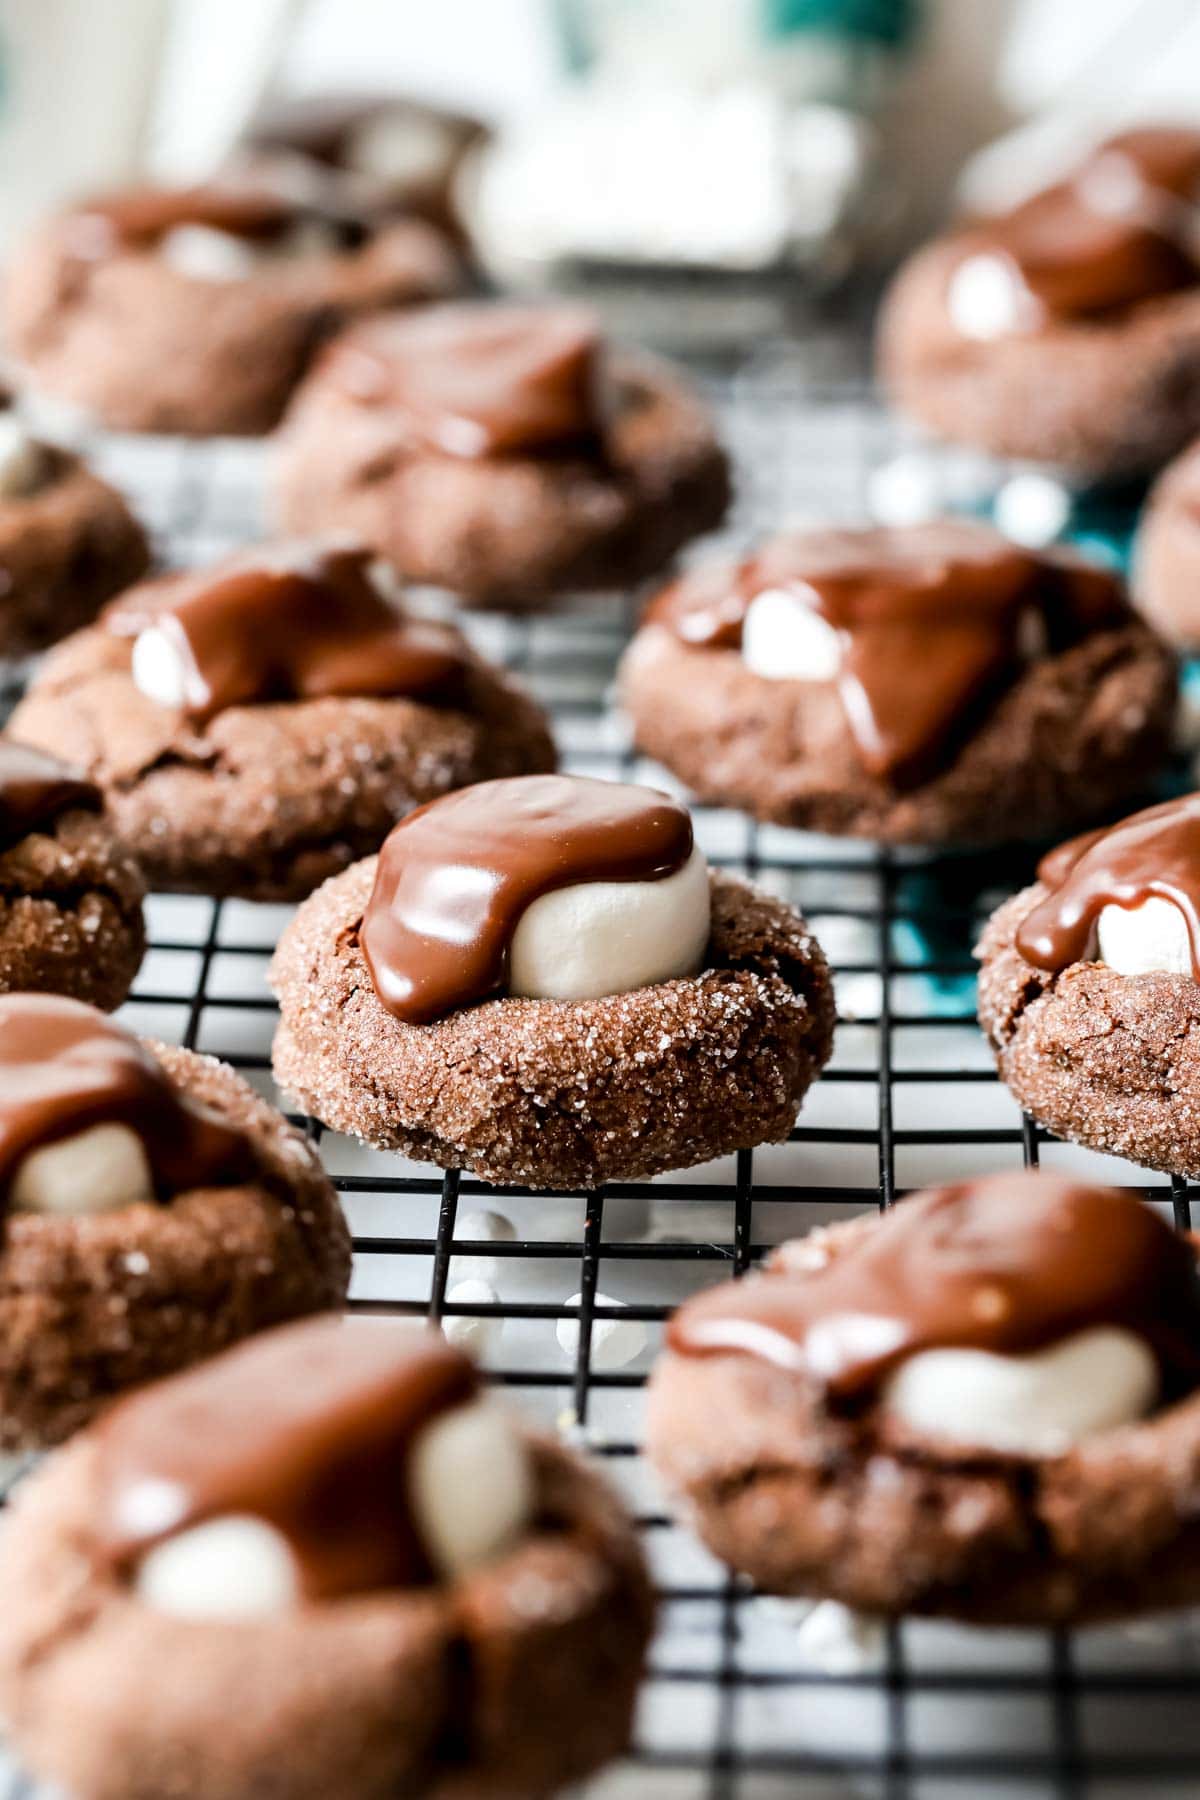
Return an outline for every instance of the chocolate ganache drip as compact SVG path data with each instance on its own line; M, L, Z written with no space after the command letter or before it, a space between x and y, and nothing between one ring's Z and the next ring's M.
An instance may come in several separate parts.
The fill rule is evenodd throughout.
M33 832L52 827L63 814L73 810L100 811L103 803L99 788L48 754L13 741L0 740L0 850L11 846Z
M693 853L692 825L686 809L663 794L642 787L570 776L527 776L484 782L428 803L397 824L385 842L359 936L376 992L385 1009L409 1024L422 1024L504 991L511 939L526 908L542 894L579 883L653 881L675 874Z
M138 1040L90 1006L65 998L28 994L0 995L0 1206L22 1161L29 1153L102 1124L117 1123L128 1127L142 1142L160 1200L191 1189L246 1179L256 1168L251 1143L215 1114L176 1091L154 1057Z
M313 1600L430 1582L434 1571L413 1517L409 1494L409 1458L418 1435L435 1417L474 1398L479 1382L471 1362L436 1333L414 1323L325 1318L275 1330L115 1406L99 1426L99 1492L96 1510L101 1542L116 1565L128 1565L163 1538L218 1516L248 1514L265 1520L285 1537L297 1561L304 1596ZM148 1517L142 1498L167 1493L172 1504Z
M453 456L467 458L578 453L594 456L602 450L607 418L602 339L592 315L571 307L467 304L426 308L407 316L382 317L363 323L326 354L326 364L344 389L365 404L385 411L413 443Z
M1086 633L1127 617L1119 582L1113 575L1063 552L1028 552L981 524L948 520L906 529L879 528L804 532L776 539L742 565L687 574L656 597L645 617L698 648L737 649L751 602L767 592L781 591L831 625L840 640L840 662L835 681L849 729L864 769L898 787L924 779L952 747L956 732L1017 675L1021 664L1022 626L1030 614L1041 620L1048 650L1061 651Z
M963 260L987 257L995 279L1008 283L1006 330L1035 331L1054 319L1079 320L1102 317L1194 285L1200 277L1195 199L1200 182L1200 132L1173 128L1145 128L1111 138L1094 150L1069 178L1039 192L1008 212L965 229L960 238Z
M971 1348L1006 1355L1028 1354L1092 1327L1124 1327L1146 1341L1159 1361L1164 1395L1174 1397L1200 1382L1200 1291L1194 1247L1145 1204L1115 1191L1044 1175L1019 1173L963 1183L907 1198L816 1270L782 1264L690 1299L675 1315L667 1332L671 1349L686 1354L745 1353L809 1378L843 1404L870 1399L897 1364L917 1353L939 1347Z
M1037 877L1050 890L1023 921L1016 935L1017 948L1027 961L1054 972L1094 957L1098 916L1107 905L1134 908L1151 898L1162 898L1177 906L1186 926L1194 978L1200 983L1200 795L1194 794L1149 808L1109 829L1091 832L1070 840L1041 860Z
M342 696L395 696L448 701L461 696L471 654L458 632L434 622L406 617L384 598L372 579L373 553L356 546L299 543L267 547L240 554L208 571L170 576L137 586L104 611L105 628L121 636L135 636L152 627L163 634L182 662L187 715L203 722L228 707L259 702Z

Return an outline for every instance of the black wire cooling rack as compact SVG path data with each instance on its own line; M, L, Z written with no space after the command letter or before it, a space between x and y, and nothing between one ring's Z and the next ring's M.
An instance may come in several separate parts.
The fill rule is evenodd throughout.
M835 965L841 1020L831 1067L810 1096L788 1141L654 1182L616 1184L599 1193L530 1195L372 1151L307 1122L348 1209L356 1246L354 1308L426 1312L468 1340L522 1406L571 1435L602 1463L639 1517L662 1595L662 1619L630 1756L587 1788L594 1800L934 1800L1200 1793L1200 1633L1189 1615L1083 1634L977 1631L913 1621L882 1627L753 1595L671 1521L640 1457L643 1384L671 1306L701 1286L747 1269L771 1246L816 1224L881 1205L917 1185L1035 1160L1130 1184L1189 1224L1187 1188L1040 1137L997 1082L975 1021L971 945L983 915L1027 876L1033 855L920 858L753 825L739 815L700 807L696 835L712 861L747 873L803 908ZM848 371L835 350L769 356L713 385L739 472L739 501L727 536L734 543L800 517L861 517L869 471L896 447L895 430L858 387L813 383ZM150 903L151 949L124 1017L138 1029L225 1057L267 1095L274 1008L263 975L287 909L160 896ZM609 702L610 679L633 617L633 603L605 600L555 619L473 621L481 647L521 673L554 714L565 760L578 771L672 782L633 753ZM97 459L136 499L172 561L199 559L259 534L260 453L252 447L120 441L93 445ZM14 1775L11 1800L35 1791Z

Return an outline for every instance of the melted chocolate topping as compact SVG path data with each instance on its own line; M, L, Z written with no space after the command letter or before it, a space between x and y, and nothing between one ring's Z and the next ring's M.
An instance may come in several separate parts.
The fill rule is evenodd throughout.
M370 576L373 553L356 547L297 544L246 552L202 573L170 576L141 585L105 610L104 625L118 635L135 636L152 625L165 635L182 660L185 672L185 713L202 722L229 707L260 702L342 696L407 696L430 702L461 698L470 655L462 638L453 628L404 616L380 595Z
M99 1492L96 1510L102 1544L115 1563L128 1565L161 1539L218 1516L249 1514L265 1520L286 1538L297 1560L304 1596L312 1600L429 1582L434 1574L409 1504L409 1458L417 1437L433 1418L474 1398L479 1387L471 1362L436 1333L412 1323L324 1318L270 1332L115 1406L99 1426ZM140 1496L165 1489L172 1496L170 1515L147 1521Z
M1111 904L1131 909L1154 897L1168 900L1179 909L1187 928L1194 979L1200 983L1200 795L1194 794L1141 811L1112 828L1084 834L1058 847L1039 863L1038 878L1050 891L1023 921L1016 935L1017 948L1029 963L1056 972L1094 957L1096 925L1102 909Z
M160 1200L191 1189L246 1179L257 1167L253 1147L244 1135L174 1088L154 1057L138 1040L93 1008L71 999L31 994L0 995L0 1200L6 1195L21 1162L30 1152L101 1124L118 1123L129 1127L142 1142Z
M1045 1175L1023 1173L982 1179L912 1196L889 1211L858 1240L815 1270L783 1265L707 1291L677 1311L667 1333L672 1350L691 1355L730 1352L749 1354L817 1382L835 1402L870 1399L896 1365L918 1352L940 1347L972 1348L1005 1355L1031 1353L1091 1327L1124 1327L1146 1341L1159 1360L1164 1394L1174 1397L1200 1382L1200 1286L1194 1248L1143 1203L1112 1189L1088 1186Z
M1126 613L1117 578L1064 553L1027 552L984 526L949 520L912 528L800 533L775 540L741 566L687 574L657 597L645 616L698 648L737 649L750 603L765 591L781 590L825 620L839 634L842 660L835 680L850 732L865 770L900 787L925 777L980 705L1012 680L1019 670L1021 621L1031 610L1043 620L1050 650L1057 650Z
M570 307L467 304L437 307L368 321L328 352L325 365L342 388L365 405L386 410L413 444L461 458L578 453L593 456L602 450L607 418L601 339L591 316Z
M99 788L51 756L13 741L0 740L0 849L9 847L33 832L51 827L67 810L101 811L103 802Z
M966 230L961 239L963 258L987 254L1007 275L1012 287L1013 330L1037 330L1053 318L1086 319L1122 311L1140 302L1190 287L1199 280L1197 218L1192 206L1200 183L1200 132L1165 128L1130 131L1099 146L1070 178L1036 194L1007 213Z
M547 775L507 778L481 783L426 804L395 827L382 847L373 891L362 921L360 940L376 992L385 1009L408 1024L423 1024L504 991L512 937L526 908L542 894L579 883L658 880L677 872L693 853L692 825L686 809L666 796L642 787L577 777Z

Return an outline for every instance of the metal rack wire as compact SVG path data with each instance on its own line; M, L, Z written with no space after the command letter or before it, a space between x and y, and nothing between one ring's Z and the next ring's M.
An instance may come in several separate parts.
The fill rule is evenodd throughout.
M949 1800L953 1797L1195 1794L1200 1791L1200 1709L1181 1704L1200 1694L1200 1633L1190 1616L1083 1635L972 1631L910 1621L817 1648L798 1626L799 1609L753 1596L670 1520L639 1455L642 1389L667 1312L695 1288L750 1267L768 1247L815 1224L880 1205L921 1183L1037 1159L1128 1183L1190 1223L1186 1187L1041 1138L998 1083L975 1023L970 948L980 918L1028 872L1021 856L921 858L755 826L738 815L699 808L696 835L712 860L746 872L803 907L836 966L841 1022L833 1061L785 1145L767 1147L689 1172L586 1194L529 1195L370 1151L308 1122L348 1209L357 1249L352 1305L365 1310L421 1310L477 1337L487 1366L533 1412L573 1433L625 1492L645 1533L663 1597L663 1616L631 1756L588 1789L600 1800L771 1800L800 1792L817 1800ZM803 367L770 356L715 387L742 480L729 535L737 542L801 514L849 518L861 512L865 475L894 442L894 429L856 387L813 387L811 355ZM150 903L151 949L125 1016L136 1028L226 1057L267 1094L274 1011L263 973L287 909L162 896ZM558 619L476 621L483 648L521 672L554 713L567 764L584 772L670 780L634 755L608 703L608 683L630 624L630 606L612 600ZM260 457L250 448L124 442L95 445L98 460L135 495L173 560L201 557L257 534ZM645 1327L645 1345L628 1362L612 1367L612 1323ZM494 1242L472 1218L482 1206L505 1214L515 1235ZM462 1278L487 1279L495 1298L461 1297ZM12 1797L34 1792L17 1776Z

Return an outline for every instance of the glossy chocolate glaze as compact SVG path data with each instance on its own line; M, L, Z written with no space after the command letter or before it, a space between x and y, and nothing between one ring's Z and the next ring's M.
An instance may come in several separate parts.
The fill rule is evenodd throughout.
M129 1127L143 1144L160 1200L188 1190L245 1179L253 1174L257 1161L249 1140L173 1087L157 1062L137 1039L90 1006L65 998L21 993L0 996L0 1201L5 1197L20 1164L30 1152L101 1124L118 1123Z
M464 640L453 628L404 616L380 594L371 577L373 552L340 544L299 543L265 547L237 555L207 571L165 577L136 587L105 610L103 624L117 635L134 636L152 625L165 635L184 663L186 691L184 712L202 722L228 707L259 702L341 696L405 696L431 702L461 697L470 655Z
M1094 959L1097 920L1108 904L1132 908L1153 897L1167 899L1179 909L1187 929L1194 978L1200 983L1200 795L1194 794L1141 811L1116 826L1072 839L1042 859L1037 877L1050 891L1019 926L1015 942L1023 958L1037 966L1058 972L1075 963Z
M248 1514L263 1519L285 1536L295 1556L305 1599L315 1600L428 1582L434 1575L409 1503L409 1457L421 1429L437 1416L475 1397L479 1383L473 1365L438 1333L412 1322L323 1319L271 1331L116 1406L99 1427L99 1487L96 1515L101 1543L116 1564L127 1565L161 1539L218 1516ZM166 1511L148 1517L141 1497L165 1489L171 1497Z
M824 619L841 639L841 663L835 679L850 732L865 770L899 787L923 779L935 768L961 725L1016 676L1021 665L1021 627L1030 612L1043 621L1048 649L1060 650L1090 631L1127 615L1117 578L1064 553L1026 551L983 525L950 519L905 529L876 528L806 532L780 538L734 569L703 569L685 576L657 597L645 617L699 648L738 649L746 616L755 597L780 589Z
M1167 1226L1147 1204L1115 1191L1022 1171L958 1184L904 1199L850 1245L813 1271L781 1267L709 1290L684 1304L669 1324L668 1343L681 1354L744 1353L816 1382L837 1402L867 1401L897 1364L917 1353L939 1347L965 1347L1009 1356L1033 1352L1091 1327L1123 1327L1145 1340L1158 1358L1165 1396L1179 1395L1200 1381L1200 1291L1194 1246Z
M343 388L363 404L385 410L414 444L462 458L602 452L607 415L602 339L592 315L572 307L465 302L372 320L328 352L323 366Z
M1200 131L1146 128L1111 138L1091 153L1071 177L1037 193L1007 213L967 229L961 238L963 256L991 255L1012 283L1013 330L1037 330L1052 320L1100 318L1194 285L1200 277L1194 203L1200 183Z
M64 813L74 810L100 811L104 802L99 789L81 775L42 751L5 739L0 739L0 849L8 848L33 832L51 828Z
M426 804L396 826L383 844L372 894L360 928L360 940L376 992L385 1009L406 1023L423 1024L504 991L511 940L526 908L542 894L579 883L658 880L677 872L693 853L692 825L685 807L652 789L579 777L549 775L508 778L481 783Z

